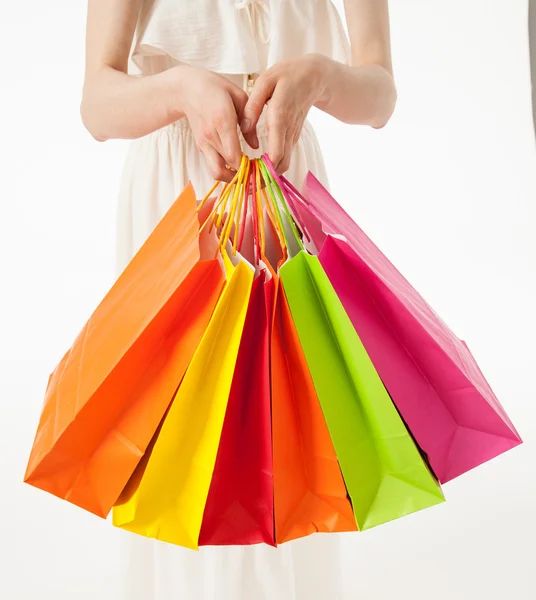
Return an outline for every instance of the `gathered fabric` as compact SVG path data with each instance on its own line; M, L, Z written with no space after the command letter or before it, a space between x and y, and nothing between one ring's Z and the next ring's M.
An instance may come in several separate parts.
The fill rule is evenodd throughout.
M268 44L270 40L269 18L270 14L268 7L262 0L235 0L235 7L238 9L246 10L250 21L251 30L258 35L258 39L261 44Z
M347 63L350 55L348 40L337 9L330 0L198 0L191 2L172 0L144 0L140 14L131 56L130 69L132 74L154 74L179 64L187 64L230 75L260 73L281 60L312 53L322 54L340 62Z

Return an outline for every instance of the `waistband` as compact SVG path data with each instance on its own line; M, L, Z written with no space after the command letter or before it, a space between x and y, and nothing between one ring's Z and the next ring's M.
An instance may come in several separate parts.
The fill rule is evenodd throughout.
M192 130L186 118L185 117L164 127L153 133L163 132L171 134L185 136L192 135ZM268 129L262 116L257 126L257 134L259 138L267 138L268 134ZM241 141L245 141L242 132L238 130L239 137Z
M192 130L186 118L185 117L149 135L154 135L160 133L164 133L176 135L187 136L192 135ZM257 126L257 134L260 140L266 140L268 136L268 128L265 121L265 111L261 116ZM311 133L314 134L314 130L312 125L307 119L303 125L302 135ZM245 142L242 132L238 130L240 140L244 143Z

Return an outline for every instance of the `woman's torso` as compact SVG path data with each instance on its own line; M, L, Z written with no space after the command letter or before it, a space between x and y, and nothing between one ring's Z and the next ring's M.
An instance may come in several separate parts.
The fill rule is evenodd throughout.
M318 53L342 62L347 62L349 54L348 41L336 8L330 0L143 0L132 50L131 72L141 74L153 74L182 63L204 68L223 74L236 76L260 73L279 61L310 53Z
M308 53L320 53L336 60L346 61L348 57L348 42L336 9L330 0L144 0L132 51L131 70L132 74L149 75L163 71L182 63L213 70L227 77L244 89L255 80L255 76L279 61ZM131 143L124 170L119 198L118 241L118 271L125 266L189 180L201 198L211 187L213 179L203 157L198 150L190 127L184 118ZM326 185L327 178L319 146L311 124L306 121L299 139L293 150L290 168L286 175L299 188L309 169ZM268 135L262 114L257 130L261 147L254 152L241 136L242 149L250 156L258 156L268 150Z

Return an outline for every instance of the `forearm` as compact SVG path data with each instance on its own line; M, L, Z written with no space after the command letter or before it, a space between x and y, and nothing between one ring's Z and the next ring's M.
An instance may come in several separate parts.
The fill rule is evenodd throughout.
M178 99L182 76L180 67L155 75L143 77L134 77L107 65L86 77L81 108L81 113L84 124L95 139L102 141L109 139L131 139L141 137L177 120L183 116L179 106Z
M343 122L350 124L361 124L379 128L383 127L389 120L394 110L397 96L393 77L389 71L380 65L369 65L353 67L332 61L328 61L325 92L315 106Z

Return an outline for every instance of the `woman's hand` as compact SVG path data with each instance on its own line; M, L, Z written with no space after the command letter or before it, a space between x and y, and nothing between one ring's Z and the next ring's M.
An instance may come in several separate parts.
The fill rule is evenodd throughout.
M198 68L182 66L178 68L178 107L188 120L194 136L198 150L203 153L213 177L217 180L230 181L234 173L228 169L227 165L237 171L241 163L242 152L238 132L238 123L242 119L248 98L246 92L221 75ZM247 143L254 148L259 147L255 128L244 134Z
M322 101L327 89L330 60L323 56L311 54L280 62L258 77L244 111L241 126L244 135L250 134L255 128L266 104L268 104L266 115L266 126L268 130L268 154L278 173L283 173L289 168L292 150L299 138L306 118L311 107Z
M351 45L351 65L346 65L318 55L307 55L277 64L259 77L244 111L244 118L241 124L243 132L252 132L267 102L266 121L268 129L269 155L277 170L283 172L288 169L292 149L299 136L308 112L313 105L345 123L367 125L379 129L388 122L394 110L397 97L393 76L390 42L388 0L344 0L345 11Z
M88 0L86 67L81 113L84 124L95 139L102 141L115 138L129 139L142 137L186 116L191 124L197 145L205 156L213 176L217 179L229 180L234 174L225 167L238 168L242 154L239 141L238 122L242 119L247 97L244 91L223 77L207 71L183 65L150 76L138 77L128 75L128 58L142 0ZM245 136L250 146L258 147L257 135L253 130Z

